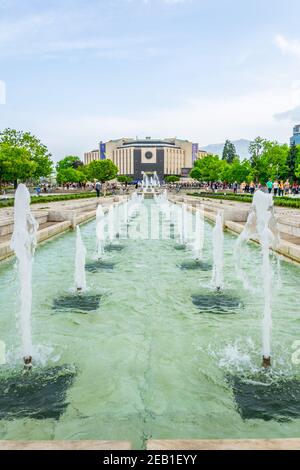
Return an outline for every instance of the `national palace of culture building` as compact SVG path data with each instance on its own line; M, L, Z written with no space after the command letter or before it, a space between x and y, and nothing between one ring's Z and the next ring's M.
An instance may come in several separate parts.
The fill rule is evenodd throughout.
M187 176L192 168L194 159L199 158L199 149L198 144L194 144L186 140L181 140L176 138L164 139L152 139L148 137L144 139L138 139L124 138L117 140L112 140L105 143L100 142L99 149L88 152L84 154L84 163L87 164L94 160L110 159L119 169L119 174L129 176L136 180L141 180L144 172L151 175L156 171L161 181L167 175Z

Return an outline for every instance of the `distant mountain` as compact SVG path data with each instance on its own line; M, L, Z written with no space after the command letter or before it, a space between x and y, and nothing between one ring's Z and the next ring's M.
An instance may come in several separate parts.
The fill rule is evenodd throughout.
M238 155L240 156L241 160L245 159L249 159L250 155L249 154L248 148L249 148L250 141L245 139L239 139L241 140L232 141L232 142L235 146ZM220 143L222 144L211 144L200 148L215 155L223 156L222 155L225 143Z

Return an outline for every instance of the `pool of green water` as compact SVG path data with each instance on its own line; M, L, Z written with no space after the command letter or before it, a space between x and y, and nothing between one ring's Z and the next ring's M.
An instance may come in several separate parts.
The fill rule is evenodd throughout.
M33 274L33 300L32 325L35 361L39 368L74 367L77 373L66 389L64 412L55 417L13 416L0 416L0 439L43 440L117 439L131 441L135 448L143 448L147 439L289 438L300 437L300 412L297 405L298 381L300 377L300 366L292 357L300 337L299 293L300 267L281 261L281 286L278 278L276 257L272 258L273 272L273 337L272 341L274 380L293 381L294 414L278 419L272 415L272 407L280 409L286 390L284 384L272 403L272 392L267 399L268 415L251 401L258 389L251 389L256 380L260 383L261 343L261 319L263 307L260 247L250 245L244 248L241 262L257 292L250 293L244 289L235 272L233 254L236 237L226 232L224 241L225 257L225 292L242 302L237 309L226 315L199 308L192 300L197 295L209 296L212 292L210 269L181 269L180 264L193 260L189 250L176 250L176 239L138 240L134 239L120 240L124 250L107 252L106 261L113 264L113 268L87 271L88 295L100 296L100 305L96 310L83 313L75 310L53 310L54 300L72 293L74 265L75 233L69 232L39 246L36 252ZM0 382L20 369L20 340L16 325L16 313L18 309L18 282L14 259L0 264L0 338L7 348L7 364L1 367ZM95 254L95 221L81 227L83 240L87 249L87 262L93 262ZM208 265L212 263L212 226L205 222L205 239L203 261ZM241 412L242 400L257 408L254 413ZM249 376L249 387L239 387L239 377Z

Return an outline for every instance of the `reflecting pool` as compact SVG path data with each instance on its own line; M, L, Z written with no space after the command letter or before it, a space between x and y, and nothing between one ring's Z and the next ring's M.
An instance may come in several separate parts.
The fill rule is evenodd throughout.
M258 438L300 437L300 418L299 395L300 365L292 362L296 341L300 339L299 291L300 271L298 266L281 261L281 287L277 278L277 258L273 256L273 372L261 374L261 321L263 306L261 287L261 253L259 247L252 245L245 246L241 261L253 282L253 293L245 291L235 272L233 254L236 237L225 232L224 245L224 295L235 301L233 311L222 312L223 305L211 300L217 295L212 289L212 226L206 222L202 263L207 269L181 269L194 261L189 249L176 249L178 242L174 237L163 239L120 239L121 249L109 249L98 267L96 258L95 220L81 227L81 235L87 251L86 277L88 289L86 302L65 307L63 300L72 297L74 280L75 232L63 234L37 248L33 270L33 293L32 334L34 366L31 378L23 378L20 357L20 335L16 333L16 313L19 307L17 274L14 259L0 264L0 339L6 343L7 363L1 367L0 378L0 439L44 440L109 439L130 440L135 448L143 448L147 439ZM160 213L159 224L174 227L174 223ZM41 396L55 395L52 400L46 400L46 411L41 408ZM140 213L129 224L143 224L145 215ZM48 375L58 377L49 386ZM290 392L292 400L279 399ZM155 202L145 201L145 207L151 208ZM33 413L32 393L38 413ZM89 309L89 299L97 299ZM214 302L214 311L206 306ZM19 376L21 389L17 394Z

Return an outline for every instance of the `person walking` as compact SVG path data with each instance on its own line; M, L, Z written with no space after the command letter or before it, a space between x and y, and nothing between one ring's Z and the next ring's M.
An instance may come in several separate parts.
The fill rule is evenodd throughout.
M284 184L284 189L285 195L288 195L290 191L290 183L288 179L287 179Z
M277 180L276 179L273 185L274 193L275 198L277 196L279 187L279 184Z
M267 185L268 193L271 194L273 187L273 182L269 179L267 183Z
M101 184L98 180L95 185L95 189L97 194L97 197L100 197L101 185Z
M281 198L284 194L284 183L282 180L279 185L279 196L281 196Z

